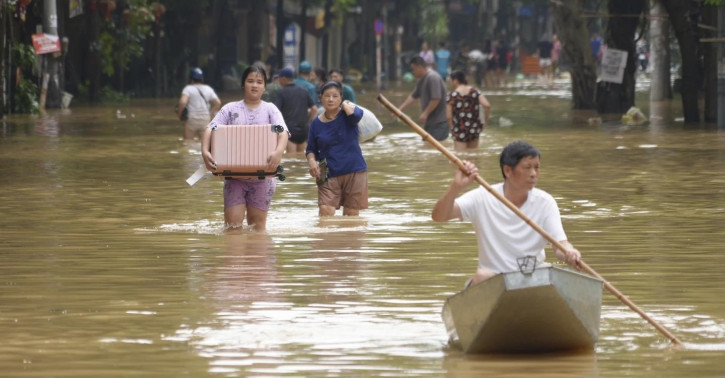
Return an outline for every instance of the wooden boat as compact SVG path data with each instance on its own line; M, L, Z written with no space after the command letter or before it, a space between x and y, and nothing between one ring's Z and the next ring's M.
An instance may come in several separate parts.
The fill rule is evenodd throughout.
M549 266L538 268L530 272L515 272L499 274L448 298L444 304L442 317L452 341L458 339L465 353L539 353L578 350L592 350L598 339L603 281L574 271Z

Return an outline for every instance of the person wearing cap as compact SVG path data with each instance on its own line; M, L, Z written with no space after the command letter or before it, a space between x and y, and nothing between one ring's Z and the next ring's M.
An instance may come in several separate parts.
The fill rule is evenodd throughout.
M307 61L302 61L299 65L298 76L295 80L295 84L307 90L313 100L317 106L321 106L321 103L317 94L316 86L312 82L311 77L312 65Z
M286 67L278 72L281 88L277 93L274 103L280 111L291 134L287 144L287 153L300 153L304 152L306 148L309 130L309 124L317 114L317 109L315 104L307 90L296 84L294 72L292 68Z
M199 67L190 70L189 77L189 84L184 87L178 101L177 112L177 117L184 122L184 139L191 140L202 135L212 117L218 112L221 107L221 102L214 89L204 83L203 72ZM186 119L182 118L185 108L187 111L187 115Z

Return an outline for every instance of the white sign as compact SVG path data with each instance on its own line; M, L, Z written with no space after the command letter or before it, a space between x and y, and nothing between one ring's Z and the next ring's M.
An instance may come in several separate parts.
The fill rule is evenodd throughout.
M614 83L621 84L623 80L624 72L627 63L628 51L609 48L604 51L601 64L601 80Z
M58 36L49 34L40 33L38 34L34 34L31 36L33 45L36 53L38 55L56 52L61 52L60 40Z

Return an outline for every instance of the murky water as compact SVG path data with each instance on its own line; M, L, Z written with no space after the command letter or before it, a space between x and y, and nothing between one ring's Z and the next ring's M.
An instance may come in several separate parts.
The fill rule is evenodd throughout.
M444 300L458 290L476 265L476 243L470 225L461 223L436 224L429 220L431 207L452 178L453 166L402 123L396 122L375 102L372 91L359 97L386 123L383 134L363 148L370 170L370 208L357 218L320 220L317 216L315 187L301 156L285 159L287 180L279 184L268 222L268 235L223 232L221 182L208 176L191 188L184 181L200 165L199 144L179 141L181 130L172 113L174 99L138 101L118 109L75 106L69 114L54 112L45 117L12 117L0 127L0 367L6 376L381 376L684 376L715 376L725 374L725 304L722 298L725 234L725 134L708 129L683 130L676 106L641 105L646 114L655 113L651 124L627 127L615 121L593 126L569 111L566 86L551 89L520 86L488 94L494 113L479 150L459 155L477 163L489 184L500 180L497 156L503 146L514 139L527 139L543 151L541 187L557 197L569 237L582 252L587 263L686 344L686 351L673 351L665 338L611 295L605 292L600 337L595 353L584 355L524 356L467 356L448 346L440 312ZM408 91L396 87L385 94L398 105ZM514 124L500 127L501 116Z

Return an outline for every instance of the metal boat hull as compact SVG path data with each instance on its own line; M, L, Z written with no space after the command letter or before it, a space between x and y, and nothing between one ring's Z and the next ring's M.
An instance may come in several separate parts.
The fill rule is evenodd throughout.
M443 321L452 339L457 338L465 353L529 353L556 352L572 350L591 350L598 340L603 282L598 279L572 271L551 266L537 269L529 274L518 272L500 274L448 298L443 307Z

